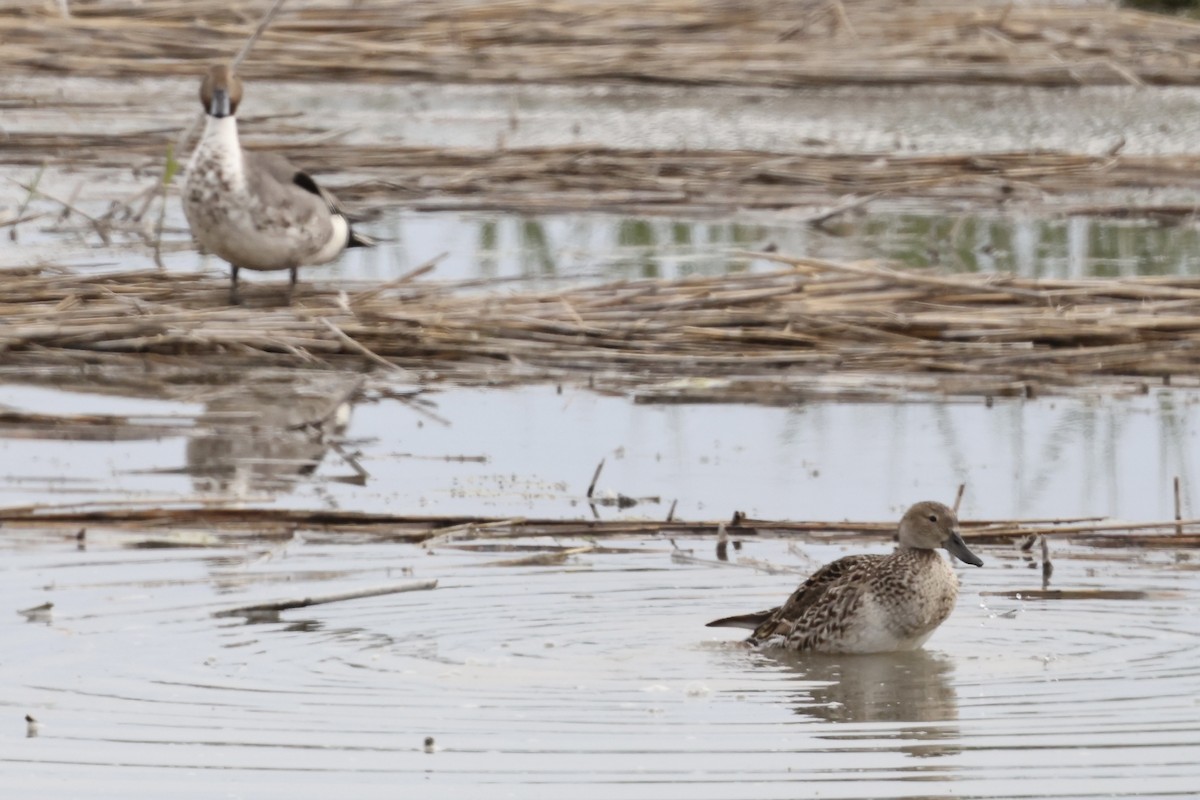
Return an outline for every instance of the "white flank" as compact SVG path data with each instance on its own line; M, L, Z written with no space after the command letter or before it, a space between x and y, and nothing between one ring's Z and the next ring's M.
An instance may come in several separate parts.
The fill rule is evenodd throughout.
M332 229L330 237L312 257L311 263L318 264L327 262L337 257L349 242L349 225L344 217L340 214L332 214L330 220Z

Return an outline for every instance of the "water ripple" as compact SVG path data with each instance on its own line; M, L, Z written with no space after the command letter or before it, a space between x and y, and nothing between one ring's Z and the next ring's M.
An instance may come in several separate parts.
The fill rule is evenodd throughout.
M67 543L0 540L7 568L0 595L13 610L53 601L48 619L6 618L3 707L39 719L36 739L9 725L0 774L19 797L118 797L159 785L182 797L335 795L351 782L359 794L389 796L404 786L436 787L438 797L573 795L661 798L792 798L802 793L834 798L1186 797L1200 784L1200 657L1194 573L1160 557L1058 546L1052 587L1067 589L1127 589L1147 592L1145 599L1034 599L1016 594L1040 587L1040 574L1003 547L984 551L987 567L965 573L958 611L922 652L868 657L802 657L754 652L702 626L710 618L779 602L797 578L672 560L663 541L630 543L631 553L581 553L559 567L497 566L495 553L330 540L294 544L274 560L237 550L69 550ZM348 590L401 575L439 579L439 589L297 609L268 624L212 617L215 610L262 600ZM782 542L763 541L745 546L755 558L798 564ZM817 562L838 556L843 549L812 545L803 548Z

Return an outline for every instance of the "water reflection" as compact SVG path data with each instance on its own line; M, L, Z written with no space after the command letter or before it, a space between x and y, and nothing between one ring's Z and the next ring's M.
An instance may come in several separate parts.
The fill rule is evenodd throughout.
M318 430L308 425L336 406L347 389L287 389L289 382L268 371L248 374L232 388L194 381L168 384L174 400L146 400L137 384L102 395L71 390L57 379L54 388L0 382L0 401L18 414L35 409L48 423L14 425L0 431L0 490L8 504L83 502L139 496L193 498L196 488L232 491L241 468L241 486L289 492L289 500L304 508L326 503L368 511L578 518L592 515L584 496L599 459L607 459L594 495L615 500L607 516L727 520L736 510L759 519L894 519L917 497L946 497L965 482L964 515L974 519L1110 516L1142 521L1170 519L1175 509L1174 479L1178 477L1181 512L1190 518L1200 495L1195 443L1200 437L1200 403L1171 389L1122 399L1056 398L998 403L814 403L790 408L722 405L653 406L581 390L550 387L448 389L437 394L437 425L393 397L355 405L346 436L360 443L361 455L347 450L337 437L343 423L327 417ZM104 421L109 440L63 440L57 418L82 412ZM662 499L660 506L621 507L621 497ZM370 487L354 469L357 460L370 470ZM126 435L130 425L149 430L141 439ZM304 479L320 463L321 481Z
M803 689L791 695L795 713L816 720L838 723L900 723L887 734L900 742L898 750L910 756L933 757L961 752L961 739L957 724L959 714L953 662L947 657L919 649L914 651L853 656L783 653L766 655L805 685ZM833 734L834 738L857 738L855 733ZM880 735L876 731L869 734L873 739Z
M903 652L842 656L763 651L763 657L780 666L806 686L793 696L795 713L830 722L934 722L955 721L958 716L957 697L953 684L954 663L947 657L921 649Z
M234 384L206 402L204 413L197 417L198 434L187 440L186 464L196 490L207 493L287 492L301 479L312 474L350 422L351 403L361 383L353 379L340 378L300 384ZM343 481L365 484L365 473L358 471Z
M899 212L855 213L836 217L820 226L808 225L792 213L760 214L729 221L593 214L547 215L421 213L399 211L376 222L374 231L394 242L389 247L348 254L337 268L344 277L385 279L396 276L444 252L449 255L437 265L440 278L519 278L530 280L573 278L677 278L695 274L715 274L752 268L777 268L735 253L770 246L790 255L836 260L884 259L912 267L931 267L958 272L1011 271L1027 277L1065 277L1200 274L1200 229L1190 224L1169 225L1086 216L1050 217Z
M738 254L770 247L788 255L846 261L880 259L915 268L930 267L953 272L1013 272L1026 277L1065 278L1200 274L1200 227L1187 218L1163 221L1080 215L977 213L869 206L839 214L818 224L808 222L824 209L790 209L741 213L720 219L586 213L531 215L502 212L418 211L395 209L370 222L370 231L385 240L384 246L348 251L336 264L307 271L312 280L390 280L437 258L435 277L442 279L520 279L533 282L567 279L677 278L752 269L776 269L779 265ZM115 246L110 251L56 235L49 241L26 243L0 255L0 264L29 264L52 253L55 263L107 270L117 256L128 269L154 266L150 255L137 247ZM180 239L166 257L169 268L185 272L217 266L197 257L188 240ZM172 210L167 224L184 232L187 223Z

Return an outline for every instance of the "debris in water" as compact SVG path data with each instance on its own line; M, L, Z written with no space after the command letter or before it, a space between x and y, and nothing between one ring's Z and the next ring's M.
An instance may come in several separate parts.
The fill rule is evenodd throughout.
M46 602L46 603L30 608L19 610L19 613L25 617L28 622L49 623L51 620L51 614L53 607L53 602Z
M293 599L240 607L215 612L213 616L220 617L240 616L255 617L264 614L273 614L280 611L317 605L405 592L436 589L437 580L430 580L421 582L392 586L378 587L355 591Z
M718 532L716 548L716 556L719 561L728 561L728 547L729 539L727 533L726 526L723 522L718 525Z

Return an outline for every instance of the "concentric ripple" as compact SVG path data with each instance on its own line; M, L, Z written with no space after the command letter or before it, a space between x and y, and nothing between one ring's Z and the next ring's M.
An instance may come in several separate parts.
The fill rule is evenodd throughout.
M367 542L299 541L264 551L79 549L67 537L33 539L0 532L6 572L0 595L13 610L54 602L48 616L10 614L4 622L3 703L10 719L0 759L1 783L22 798L125 797L169 790L173 798L335 796L352 786L358 796L395 796L409 789L440 797L792 798L1193 796L1200 783L1200 668L1195 571L1165 556L1058 546L1052 587L1067 589L1126 589L1147 594L1141 600L1019 600L1018 592L1040 588L1040 574L1006 548L980 548L987 566L964 572L961 605L924 651L884 656L804 658L745 650L733 632L704 629L707 619L778 603L799 579L708 560L709 542L682 543L696 558L675 559L667 541L620 542L625 552L583 552L556 566L503 564L512 554ZM296 609L262 625L212 616L215 611L254 602L342 591L411 579L438 578L438 589ZM748 542L740 555L803 567L782 541ZM822 562L846 552L831 546L804 545L804 555ZM39 720L36 738L17 723L25 713Z

